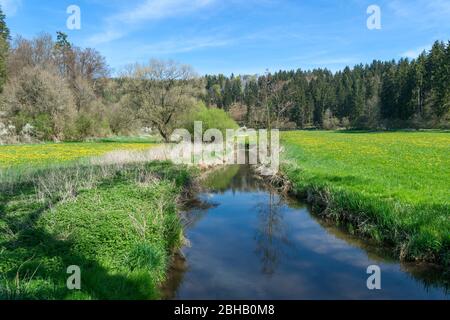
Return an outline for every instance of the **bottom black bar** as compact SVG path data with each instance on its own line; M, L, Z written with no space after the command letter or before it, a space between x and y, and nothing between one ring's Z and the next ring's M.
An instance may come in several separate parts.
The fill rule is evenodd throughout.
M23 313L28 313L35 316L42 312L46 317L54 315L59 319L65 314L71 317L84 317L93 311L100 312L103 316L108 315L127 318L141 313L144 319L297 319L317 317L326 315L341 316L360 319L377 316L383 317L389 312L397 309L404 316L418 316L422 311L425 315L432 310L435 314L440 308L444 312L448 311L449 301L10 301L1 301L0 308L2 312L12 311L15 316L19 316Z

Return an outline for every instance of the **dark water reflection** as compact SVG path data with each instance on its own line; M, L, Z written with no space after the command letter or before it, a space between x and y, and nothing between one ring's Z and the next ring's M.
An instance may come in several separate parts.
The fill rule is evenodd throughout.
M210 175L205 182L205 192L199 196L205 205L194 207L186 213L186 236L190 242L174 260L168 281L162 290L165 298L170 299L449 299L448 284L449 279L445 277L443 271L428 265L404 265L389 257L383 249L352 236L340 229L311 215L307 207L295 200L282 198L261 181L245 165L225 168ZM382 271L381 290L371 291L366 288L366 270L369 265L379 265Z

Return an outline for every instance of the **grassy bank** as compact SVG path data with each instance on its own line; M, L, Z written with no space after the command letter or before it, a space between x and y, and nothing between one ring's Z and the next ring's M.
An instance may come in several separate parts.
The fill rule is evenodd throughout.
M450 134L446 132L398 132L376 133L340 132L307 132L299 131L282 134L282 142L286 149L283 171L292 182L294 190L315 205L318 212L348 225L350 230L394 246L401 259L431 261L448 265L450 261Z
M158 299L158 286L165 277L168 261L173 249L182 244L182 229L177 212L175 199L190 182L190 174L186 168L174 166L168 163L153 163L143 164L85 166L77 165L38 170L14 177L0 182L0 299ZM81 268L81 291L71 291L66 288L67 268L75 264Z

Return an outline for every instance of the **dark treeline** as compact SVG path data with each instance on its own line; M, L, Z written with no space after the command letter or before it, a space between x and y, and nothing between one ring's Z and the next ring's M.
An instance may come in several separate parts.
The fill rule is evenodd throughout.
M206 92L205 100L208 106L216 106L230 112L236 120L243 124L254 127L264 127L269 125L283 129L302 128L313 128L334 129L339 127L348 128L372 129L409 128L449 128L450 92L450 43L435 42L431 50L423 53L416 59L384 62L375 61L368 65L358 65L353 68L347 68L334 74L326 69L318 69L311 71L281 71L274 73L267 73L263 76L206 76Z

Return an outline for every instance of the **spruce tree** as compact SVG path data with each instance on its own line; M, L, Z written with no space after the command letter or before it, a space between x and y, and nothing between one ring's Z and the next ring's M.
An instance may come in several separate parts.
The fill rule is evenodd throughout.
M3 87L6 81L7 77L7 58L9 50L10 31L6 24L6 17L0 6L0 92L3 92Z

